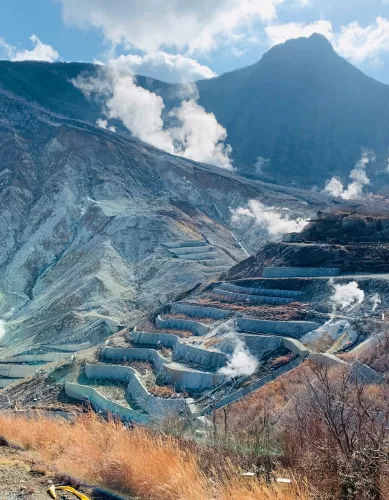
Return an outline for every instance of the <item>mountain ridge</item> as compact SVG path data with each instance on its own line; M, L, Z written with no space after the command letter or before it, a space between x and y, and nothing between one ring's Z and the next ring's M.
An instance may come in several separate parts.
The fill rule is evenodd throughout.
M210 79L196 82L199 92L199 103L208 112L214 113L219 123L227 129L227 143L232 145L234 165L241 174L279 184L323 188L326 181L336 175L346 184L350 172L361 156L361 148L366 147L375 151L377 159L368 172L373 190L385 193L387 154L389 143L389 86L367 76L337 54L329 42L319 34L306 38L294 39L273 47L255 64ZM104 115L102 102L88 99L70 81L81 74L95 74L99 66L85 63L50 63L0 61L0 87L36 102L45 108L72 118L93 123ZM169 120L169 111L181 102L180 85L165 83L148 77L136 76L137 84L161 96L165 105L163 116L166 124ZM121 133L130 135L119 121L114 124Z

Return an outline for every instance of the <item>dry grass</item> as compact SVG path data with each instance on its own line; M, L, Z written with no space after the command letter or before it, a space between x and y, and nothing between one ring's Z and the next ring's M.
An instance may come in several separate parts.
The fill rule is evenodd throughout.
M232 302L223 302L223 300L211 292L209 292L209 296L197 299L198 304L232 311L236 313L242 313L251 317L259 317L262 319L275 320L273 319L284 320L305 320L307 316L308 304L304 303L296 302L281 306L256 305L244 304L239 304Z
M175 394L176 393L173 387L168 385L158 386L160 385L153 385L155 386L148 387L149 392L155 396L157 397L164 398L169 398Z
M59 471L89 482L130 495L149 500L260 500L307 500L308 496L295 485L291 486L287 491L263 485L255 481L246 481L227 465L219 477L207 475L203 472L198 455L173 438L162 434L152 434L149 430L140 429L128 430L121 423L105 422L92 414L80 418L74 423L44 418L31 419L3 414L0 418L0 435L34 453L35 457Z
M193 333L189 331L185 330L161 329L156 327L153 323L149 322L144 322L138 327L138 331L142 331L150 333L167 333L173 335L175 335L181 338L187 338L193 336Z

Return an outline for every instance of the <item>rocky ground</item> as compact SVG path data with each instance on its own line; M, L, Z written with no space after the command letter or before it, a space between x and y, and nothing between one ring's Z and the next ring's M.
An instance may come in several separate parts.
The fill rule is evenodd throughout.
M191 239L204 239L224 254L226 264L232 266L247 256L228 227L232 208L245 205L249 199L260 199L266 204L289 206L296 215L307 216L326 203L324 197L318 203L310 193L248 180L222 170L173 157L137 142L83 123L52 114L3 90L0 94L0 107L3 118L0 123L0 228L2 235L0 246L0 315L6 323L2 346L6 348L2 355L6 356L34 349L41 343L80 342L86 339L96 344L109 334L102 320L109 319L126 326L135 324L142 314L158 307L209 278L197 262L177 259L163 246L164 242Z

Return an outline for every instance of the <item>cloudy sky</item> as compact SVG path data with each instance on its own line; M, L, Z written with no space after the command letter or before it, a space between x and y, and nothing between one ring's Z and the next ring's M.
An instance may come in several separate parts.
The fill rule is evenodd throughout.
M0 58L15 60L31 59L53 61L97 61L122 66L140 74L149 75L163 80L185 82L206 78L256 62L271 46L286 40L319 32L326 36L342 56L376 79L389 83L389 0L0 0Z

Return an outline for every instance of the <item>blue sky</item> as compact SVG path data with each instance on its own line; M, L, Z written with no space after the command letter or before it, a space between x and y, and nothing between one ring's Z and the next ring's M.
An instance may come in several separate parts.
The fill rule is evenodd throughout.
M324 34L344 57L368 74L389 84L389 0L211 0L53 0L0 0L0 57L13 60L32 59L75 61L99 61L125 67L133 71L166 80L184 82L221 73L256 62L272 45L297 36L307 36L316 31Z

